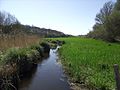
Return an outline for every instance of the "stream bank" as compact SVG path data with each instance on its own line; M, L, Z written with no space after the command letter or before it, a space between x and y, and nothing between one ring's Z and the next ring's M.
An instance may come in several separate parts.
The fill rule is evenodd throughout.
M58 60L58 56L57 51L59 47L55 48L57 49L51 49L50 52L49 57L46 58L41 61L43 62L38 63L38 65L34 72L31 76L23 80L22 81L20 84L20 85L19 89L22 90L71 90L70 87L69 83L68 83L67 79L64 74L61 64L59 64L57 60Z
M39 45L35 45L25 48L13 48L6 51L5 53L0 55L0 90L18 90L18 83L22 81L20 80L26 76L27 75L25 74L30 72L37 66L38 62L42 61L43 60L41 59L47 55L49 55L50 50L50 46L46 43L42 42L44 43L37 44Z

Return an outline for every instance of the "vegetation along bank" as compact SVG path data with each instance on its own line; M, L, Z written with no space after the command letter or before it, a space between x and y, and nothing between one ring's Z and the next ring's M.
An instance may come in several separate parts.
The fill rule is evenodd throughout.
M53 40L60 40L65 41L65 44L59 49L59 53L61 61L67 74L70 78L71 82L78 84L77 85L84 84L89 88L93 88L99 90L114 90L115 88L115 83L114 76L113 65L115 64L119 64L120 66L119 58L120 60L120 45L116 43L108 43L103 41L91 39L85 38L58 38L54 39L50 39Z
M18 84L23 77L24 77L27 72L28 74L30 70L31 71L35 66L36 68L38 61L39 63L41 59L42 61L42 57L43 57L47 54L49 54L50 48L51 47L47 44L43 42L35 45L34 45L24 48L13 48L6 50L8 51L2 52L0 54L0 90L17 90L18 88Z

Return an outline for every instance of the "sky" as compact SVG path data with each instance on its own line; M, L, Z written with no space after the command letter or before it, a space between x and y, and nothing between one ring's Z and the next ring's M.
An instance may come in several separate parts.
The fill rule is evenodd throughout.
M88 32L92 30L92 28L95 23L95 17L97 13L99 13L100 8L102 8L104 4L105 3L109 1L110 0L0 0L0 11L4 11L8 12L16 17L22 24L27 25L33 25L38 27L43 28L51 29L63 32L66 34L79 35L84 35L88 33ZM117 0L113 0L111 1L115 1Z

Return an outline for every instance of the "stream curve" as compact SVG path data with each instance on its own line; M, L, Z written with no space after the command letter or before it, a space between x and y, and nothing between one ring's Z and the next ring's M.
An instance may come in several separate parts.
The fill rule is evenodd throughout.
M43 61L38 64L35 70L34 69L32 73L29 78L28 76L26 79L22 80L19 86L19 90L71 90L70 87L69 83L68 83L67 79L64 74L63 71L61 64L60 64L57 62L58 58L58 56L57 51L59 47L55 48L57 49L52 50L51 48L50 53L50 54L48 58L44 59Z

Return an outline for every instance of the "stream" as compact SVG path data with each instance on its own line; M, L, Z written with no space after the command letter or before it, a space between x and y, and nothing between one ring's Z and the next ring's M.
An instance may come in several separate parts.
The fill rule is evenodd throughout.
M57 60L58 60L58 56L57 51L59 47L57 47L57 49L52 50L51 48L50 53L50 54L48 58L42 60L42 62L40 62L34 70L33 70L31 75L23 80L21 82L19 86L19 90L71 90L70 88L70 84L69 86L67 79L64 74L63 71L61 64L59 64Z

